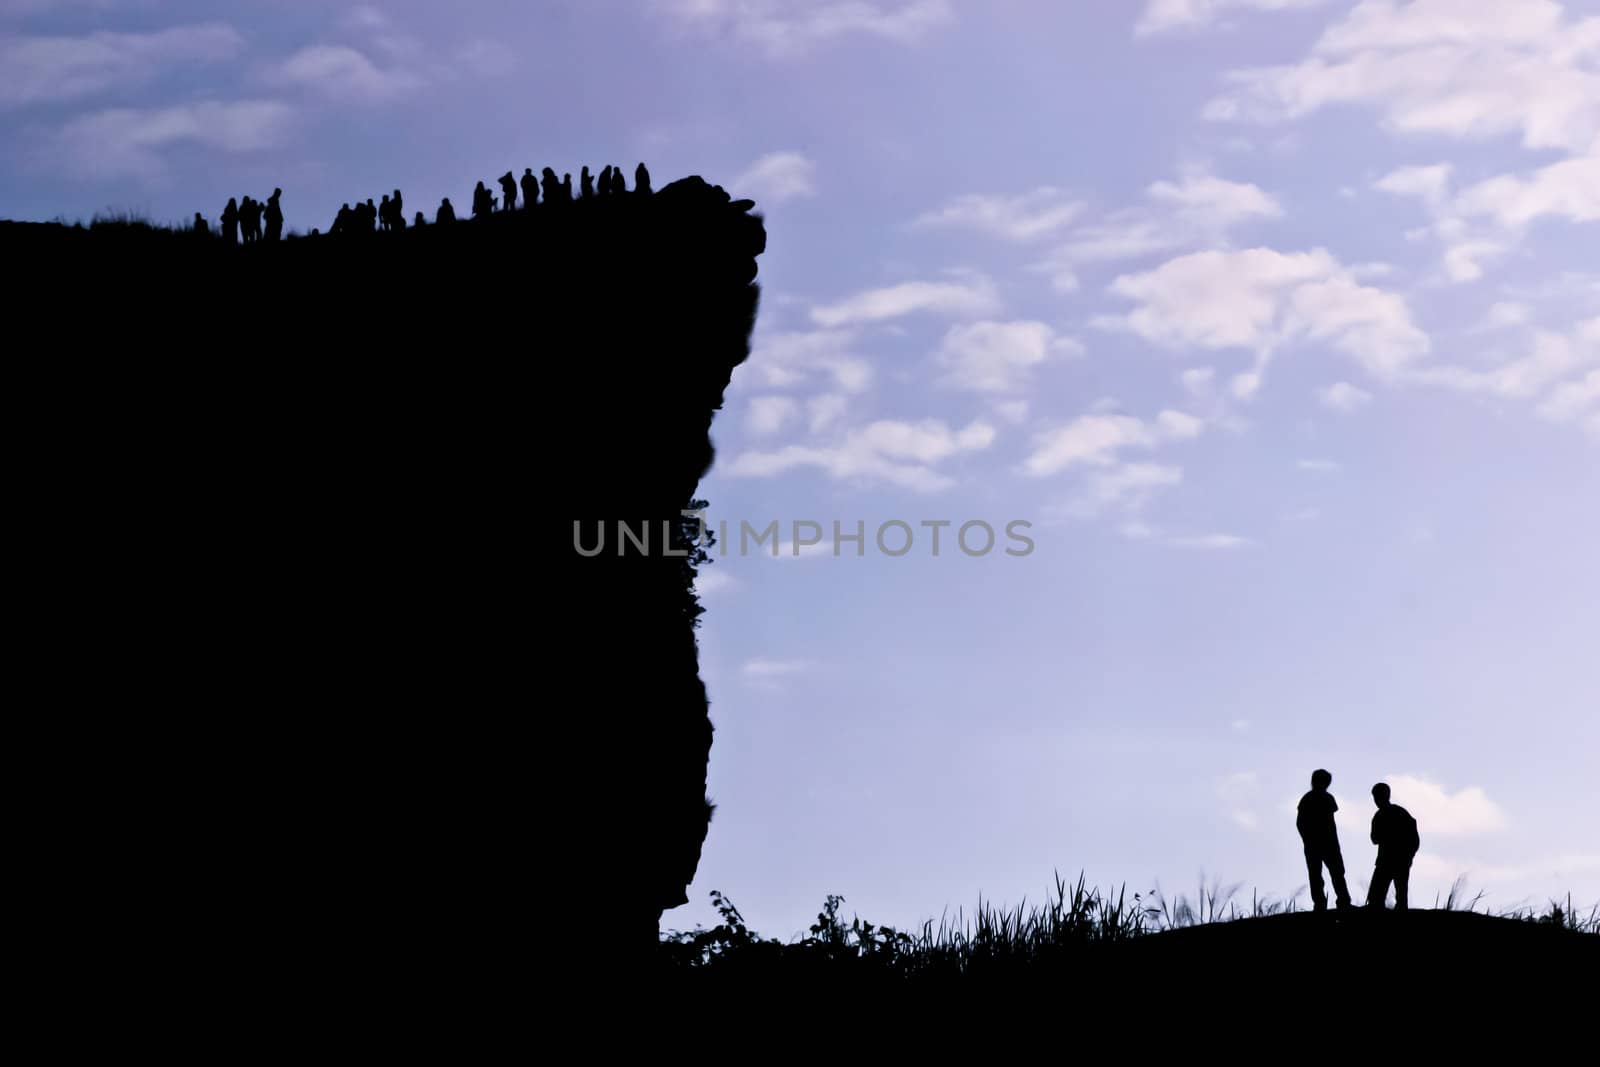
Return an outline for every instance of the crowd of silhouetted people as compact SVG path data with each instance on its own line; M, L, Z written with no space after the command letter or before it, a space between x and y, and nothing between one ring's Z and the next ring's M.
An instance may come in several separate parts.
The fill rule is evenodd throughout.
M276 242L282 238L284 217L281 207L282 189L278 188L262 203L247 195L242 199L230 198L220 218L221 235L226 242L251 244L263 241ZM196 213L193 225L194 233L207 235L211 233L209 225L201 213Z
M478 219L536 205L570 202L576 199L603 198L630 194L622 168L608 165L596 176L584 165L576 194L570 172L558 178L553 168L545 167L538 177L527 167L519 180L510 170L498 180L500 196L480 180L473 193L470 217ZM220 219L220 235L227 244L281 241L283 235L282 190L277 188L263 204L248 196L229 199ZM398 188L375 204L372 199L342 205L327 233L332 236L404 231L408 226L402 193ZM633 194L649 194L653 191L648 170L642 162L635 170ZM447 196L437 208L434 225L447 225L457 222L456 210ZM196 234L211 235L210 225L201 213L196 213L193 228ZM424 213L418 210L410 224L414 229L428 225Z

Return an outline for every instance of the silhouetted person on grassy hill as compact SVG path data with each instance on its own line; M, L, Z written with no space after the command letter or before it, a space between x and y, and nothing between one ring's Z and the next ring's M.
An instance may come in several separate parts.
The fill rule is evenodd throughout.
M420 229L426 226L426 220L423 212L419 211L415 213L414 225L415 228Z
M364 206L362 226L362 233L371 234L376 232L378 217L378 210L372 199L368 198Z
M265 205L261 202L257 201L253 203L255 226L255 241L258 242L262 241L264 237L264 225Z
M543 197L546 204L552 203L557 199L559 194L560 182L555 172L549 167L544 167L541 172L541 182Z
M274 192L268 199L265 210L266 230L266 239L270 242L281 241L284 219L281 207L282 188L275 188Z
M441 204L436 213L436 224L442 225L449 224L456 222L456 215L452 205L448 197L442 199Z
M561 197L563 201L569 202L573 200L573 181L572 176L569 172L564 174L561 189Z
M611 169L612 195L624 195L627 191L623 170L619 167L613 166Z
M406 219L401 191L397 188L393 193L391 200L392 218L392 225L395 230L402 231L406 228Z
M246 244L255 243L257 232L259 209L255 201L250 196L245 196L239 206L239 220L242 241Z
M521 190L524 210L530 208L537 204L539 193L539 184L530 167L526 168L521 180Z
M392 205L389 196L384 194L378 209L379 229L386 232L391 231L393 218Z
M1321 869L1325 864L1334 887L1339 909L1350 908L1351 904L1334 816L1338 808L1335 798L1327 791L1333 778L1327 770L1319 769L1312 774L1311 789L1299 801L1296 825L1303 842L1313 907L1317 912L1326 911L1327 901Z
M645 164L642 162L637 165L635 177L636 179L635 192L642 194L650 194L652 191L650 176Z
M1414 857L1420 846L1417 823L1407 810L1391 802L1391 790L1388 784L1379 782L1371 790L1378 810L1373 817L1371 827L1371 841L1379 848L1367 901L1369 907L1382 908L1385 903L1390 883L1394 885L1397 911L1408 911L1409 874Z
M235 198L230 198L221 217L222 234L226 244L233 245L238 243L239 217L239 208Z
M494 209L494 199L483 182L479 181L476 186L473 195L472 214L474 219L484 217L492 213Z
M205 218L199 211L195 213L193 227L193 233L202 236L210 236L209 226Z
M353 229L354 221L353 212L349 204L345 202L339 210L334 221L329 230L329 235L341 235L348 234Z
M595 195L594 178L586 164L581 168L580 183L580 197L586 199L591 198Z
M604 197L611 195L611 182L612 168L608 165L602 169L598 178L597 195Z
M503 210L508 212L514 210L518 194L518 185L513 172L508 170L499 181L502 189L502 198Z

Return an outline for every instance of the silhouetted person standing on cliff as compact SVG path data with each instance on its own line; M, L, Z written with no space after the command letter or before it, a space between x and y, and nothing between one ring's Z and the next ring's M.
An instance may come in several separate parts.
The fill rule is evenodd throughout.
M552 203L559 197L560 181L551 167L544 167L541 173L541 182L543 197L546 204Z
M524 209L532 208L537 202L539 194L539 184L530 167L526 168L521 180L521 190Z
M513 172L508 170L501 180L503 210L508 212L514 210L518 193L518 186Z
M594 179L587 165L584 165L581 169L580 182L580 196L585 199L592 198L595 194Z
M404 212L403 199L400 189L395 189L391 201L392 225L394 230L403 231L406 227L406 218Z
M650 194L652 191L650 176L645 164L641 161L636 168L636 181L635 192L642 194Z
M258 237L259 214L259 206L251 197L245 196L240 204L239 215L243 243L247 244L254 243Z
M573 183L572 176L569 172L564 174L561 188L562 200L569 202L573 199Z
M210 236L209 226L206 220L202 214L198 212L194 215L193 233L200 236Z
M1327 770L1319 769L1312 774L1311 789L1299 801L1296 825L1303 842L1314 911L1326 911L1327 901L1321 869L1325 864L1334 887L1339 909L1350 908L1351 904L1334 816L1338 808L1335 798L1327 791L1333 778Z
M1396 911L1408 911L1409 874L1414 857L1420 846L1417 823L1407 810L1391 802L1390 785L1379 782L1371 790L1378 809L1372 820L1371 840L1379 849L1367 901L1368 907L1383 908L1390 884L1395 885Z
M441 204L436 213L436 224L443 225L456 222L456 215L452 205L448 197L442 199Z
M610 195L611 191L611 184L612 168L608 165L602 169L598 178L598 182L597 195L604 197Z
M238 243L239 215L239 208L235 198L230 198L221 217L222 234L226 244L233 245Z
M378 209L378 217L381 231L388 232L392 229L393 211L389 196L384 194Z
M275 188L274 192L268 199L265 210L266 230L266 239L270 242L281 241L284 219L280 203L282 192L281 188Z
M612 195L624 195L627 191L624 174L621 168L617 166L611 167Z
M474 219L484 217L492 213L494 206L494 199L483 182L479 181L476 186L473 195L472 214Z

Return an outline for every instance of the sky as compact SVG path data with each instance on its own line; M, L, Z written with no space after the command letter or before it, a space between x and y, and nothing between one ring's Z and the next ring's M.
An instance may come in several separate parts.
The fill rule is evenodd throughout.
M1056 872L1136 892L1193 893L1202 878L1306 904L1293 807L1315 767L1330 769L1352 889L1362 893L1372 866L1370 785L1383 779L1420 823L1412 900L1428 905L1460 876L1493 907L1600 898L1600 135L1600 0L567 0L418 3L0 0L0 217L79 220L110 209L174 222L280 186L290 229L326 228L340 204L402 188L412 212L513 169L648 164L658 184L695 173L757 203L769 231L755 344L712 428L718 459L699 492L729 533L702 577L701 657L716 729L708 789L717 806L689 904L664 915L665 929L714 922L708 892L726 892L756 929L784 939L803 932L830 892L871 921L909 927L978 902L1039 901ZM738 543L777 521L782 545Z

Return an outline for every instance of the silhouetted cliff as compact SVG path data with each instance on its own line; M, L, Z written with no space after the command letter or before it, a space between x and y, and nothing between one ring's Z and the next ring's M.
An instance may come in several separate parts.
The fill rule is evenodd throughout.
M692 178L656 192L558 204L448 227L233 247L190 234L143 229L0 225L0 244L13 271L6 329L27 414L21 467L32 500L22 524L45 585L28 645L51 683L22 709L43 726L32 752L50 809L31 824L64 863L37 876L85 921L84 933L132 964L157 955L193 976L255 980L290 969L309 990L404 988L425 1000L448 988L485 1006L526 995L528 960L652 950L660 910L682 901L706 831L705 771L712 734L696 660L691 562L661 553L661 525L678 517L713 459L708 431L734 367L748 356L765 234L760 218L716 188ZM616 556L616 521L651 524L651 555ZM608 552L586 559L575 550L574 520L609 528Z

